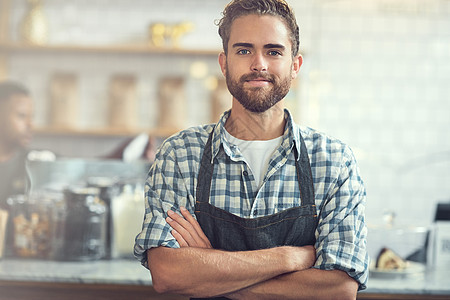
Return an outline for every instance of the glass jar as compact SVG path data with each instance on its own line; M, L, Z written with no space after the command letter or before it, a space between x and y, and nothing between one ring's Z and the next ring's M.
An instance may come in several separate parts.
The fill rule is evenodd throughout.
M87 179L87 183L88 187L93 187L99 189L99 197L104 203L106 207L106 233L105 240L106 238L105 250L105 254L104 259L112 259L112 254L113 222L111 212L111 203L113 198L117 195L119 191L119 187L114 179L107 177L91 177Z
M105 204L99 197L99 189L95 188L73 188L64 190L64 195L66 210L64 229L63 234L64 245L59 253L55 258L62 260L82 261L99 259L103 258L105 254L106 238L106 217L107 209ZM61 240L60 236L57 240Z
M53 241L54 231L57 227L54 221L54 215L59 207L58 203L62 200L57 194L41 191L28 195L16 195L8 198L7 202L9 206L10 216L10 220L8 226L7 255L9 256L25 258L37 258L46 259L51 258L53 251Z

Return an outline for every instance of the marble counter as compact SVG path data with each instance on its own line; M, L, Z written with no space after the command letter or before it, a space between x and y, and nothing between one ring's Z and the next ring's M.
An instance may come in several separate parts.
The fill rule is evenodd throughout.
M15 281L76 283L97 284L145 285L151 286L152 283L149 271L140 265L138 261L130 259L109 260L105 260L86 262L63 262L21 259L4 259L0 261L0 280ZM368 285L368 289L362 292L365 294L398 294L421 295L449 295L450 300L450 270L427 270L424 272L401 277L389 277L371 276Z
M0 261L0 280L34 281L49 282L79 283L102 284L115 284L152 285L150 272L142 266L137 260L127 259L103 260L84 262L62 262L39 260L17 259L4 259Z
M450 300L450 270L437 270L429 269L422 272L400 276L383 276L375 274L370 274L368 285L368 289L361 293L387 294L404 294L427 295L448 295Z

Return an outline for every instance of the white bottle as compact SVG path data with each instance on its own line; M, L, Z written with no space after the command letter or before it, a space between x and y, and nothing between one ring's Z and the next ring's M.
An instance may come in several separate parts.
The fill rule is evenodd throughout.
M145 211L144 198L144 191L142 185L138 184L133 188L131 184L125 185L121 194L120 194L112 200L112 212L114 233L113 240L113 258L133 258L133 250L135 237L141 230L143 220Z

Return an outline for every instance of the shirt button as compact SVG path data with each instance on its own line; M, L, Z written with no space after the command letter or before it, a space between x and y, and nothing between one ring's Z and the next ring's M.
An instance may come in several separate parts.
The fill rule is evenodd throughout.
M244 169L243 174L244 176L248 176L248 172L245 170Z

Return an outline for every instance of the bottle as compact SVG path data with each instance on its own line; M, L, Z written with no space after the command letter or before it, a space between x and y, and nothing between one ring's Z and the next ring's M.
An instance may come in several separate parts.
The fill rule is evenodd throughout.
M47 43L48 39L48 21L43 9L41 0L28 0L28 10L21 24L21 37L24 42L31 44L42 45Z
M144 195L144 190L141 184L131 185L133 184L125 184L121 194L113 199L113 204L112 208L114 229L114 257L121 258L133 258L133 253L134 239L141 229L145 212L144 202L143 193Z

